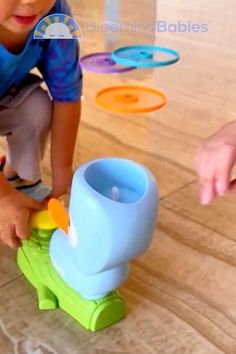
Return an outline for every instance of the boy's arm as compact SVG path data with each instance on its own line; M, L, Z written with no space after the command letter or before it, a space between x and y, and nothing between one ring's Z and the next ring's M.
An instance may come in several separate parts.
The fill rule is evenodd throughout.
M76 102L54 102L53 107L53 114L51 142L51 160L53 184L52 196L57 197L70 192L71 183L73 174L72 165L73 161L74 149L80 120L81 108L81 101Z

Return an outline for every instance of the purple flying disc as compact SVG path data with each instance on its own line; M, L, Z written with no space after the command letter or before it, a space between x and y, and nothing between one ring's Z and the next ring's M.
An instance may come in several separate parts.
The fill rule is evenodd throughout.
M93 53L82 57L80 61L81 67L86 70L98 73L120 73L133 70L137 68L136 67L126 66L121 65L112 60L110 52L100 52L98 53Z

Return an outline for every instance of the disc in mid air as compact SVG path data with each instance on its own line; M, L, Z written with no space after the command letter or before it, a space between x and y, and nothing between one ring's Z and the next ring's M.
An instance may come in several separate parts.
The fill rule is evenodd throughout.
M85 70L94 72L99 73L121 73L133 70L136 68L134 67L124 66L117 63L112 59L111 54L110 52L101 52L99 53L93 53L85 56L81 58L80 63L81 63L81 67Z
M112 54L112 58L117 64L138 67L149 68L153 68L157 67L166 66L176 63L180 58L179 53L175 50L163 47L153 46L128 46L130 47L125 47L115 50Z
M109 87L99 92L96 97L96 103L101 107L108 110L113 112L128 113L142 113L154 111L159 109L166 105L167 100L164 94L160 91L151 88L139 86L116 86L112 87Z

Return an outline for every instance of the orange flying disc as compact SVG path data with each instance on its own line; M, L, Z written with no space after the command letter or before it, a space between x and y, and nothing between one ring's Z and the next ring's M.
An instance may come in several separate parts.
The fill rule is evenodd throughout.
M166 96L162 92L148 87L136 86L112 86L114 87L109 87L97 93L96 98L96 103L101 107L105 109L113 112L128 113L142 113L154 111L160 109L166 105L167 101Z

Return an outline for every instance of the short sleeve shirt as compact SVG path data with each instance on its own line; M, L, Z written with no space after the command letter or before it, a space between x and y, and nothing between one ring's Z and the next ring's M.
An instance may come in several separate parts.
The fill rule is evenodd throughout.
M3 97L11 87L19 85L32 69L37 67L41 73L47 85L53 100L60 102L75 102L80 99L82 92L82 72L79 63L79 45L77 39L34 39L34 28L31 32L24 48L20 54L11 54L4 46L0 44L0 97ZM70 8L65 0L57 0L54 6L46 16L55 13L59 13L71 16Z

